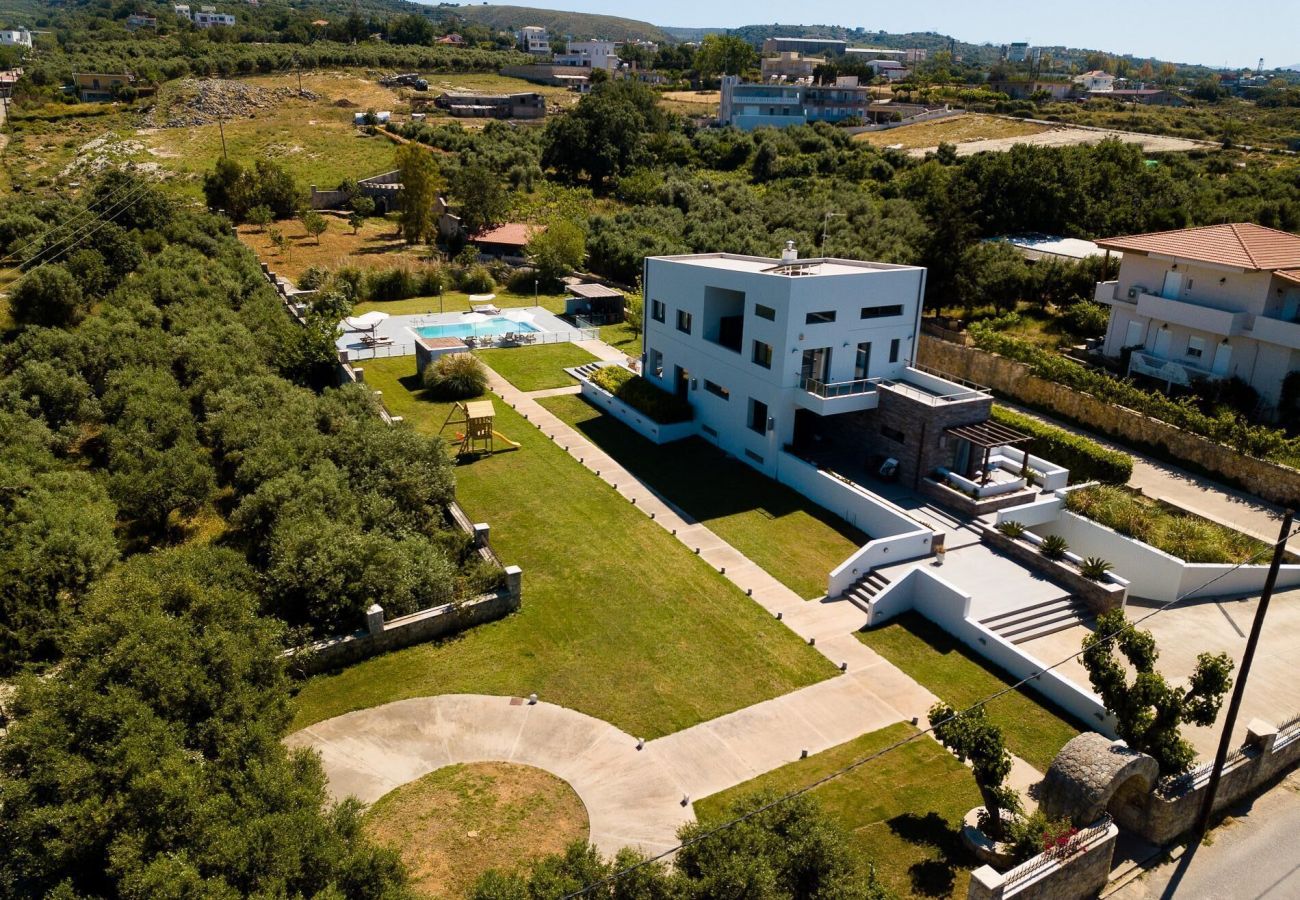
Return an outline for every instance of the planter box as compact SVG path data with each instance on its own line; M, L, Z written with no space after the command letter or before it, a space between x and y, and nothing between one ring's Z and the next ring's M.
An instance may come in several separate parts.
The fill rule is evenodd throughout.
M977 518L1005 508L1024 505L1040 494L1038 488L1023 488L1014 492L987 497L977 500L947 485L929 478L922 478L917 489L922 495L971 517Z
M982 531L981 536L984 542L1006 553L1035 571L1061 583L1073 594L1085 602L1095 615L1125 606L1128 590L1128 582L1109 574L1104 582L1096 582L1083 576L1073 564L1065 560L1052 560L1043 555L1031 541L1024 538L1016 539L1008 537L993 527L981 524Z

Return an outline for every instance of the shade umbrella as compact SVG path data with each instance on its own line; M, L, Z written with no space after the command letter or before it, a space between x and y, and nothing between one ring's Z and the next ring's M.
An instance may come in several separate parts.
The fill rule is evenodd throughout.
M389 314L381 311L371 311L360 316L344 318L344 324L355 330L369 330L373 339L374 332L378 325L389 318Z

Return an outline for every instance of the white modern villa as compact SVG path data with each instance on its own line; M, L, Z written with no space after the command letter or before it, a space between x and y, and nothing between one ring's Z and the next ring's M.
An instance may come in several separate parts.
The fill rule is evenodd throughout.
M1253 387L1267 406L1276 407L1284 378L1300 368L1300 236L1252 224L1229 224L1098 240L1101 248L1124 253L1117 280L1098 284L1094 299L1112 307L1103 351L1106 356L1127 360L1127 372L1149 376L1172 385L1190 386L1194 381L1238 377Z

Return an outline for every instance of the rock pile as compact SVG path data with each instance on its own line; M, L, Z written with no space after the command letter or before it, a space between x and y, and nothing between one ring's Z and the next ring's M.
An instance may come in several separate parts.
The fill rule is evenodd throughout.
M158 103L151 114L153 127L190 127L215 123L220 119L227 120L251 117L258 110L270 109L282 102L300 96L296 88L283 87L267 89L246 82L217 79L184 79L171 89L167 101ZM315 100L319 97L312 91L304 90L301 95L304 99Z

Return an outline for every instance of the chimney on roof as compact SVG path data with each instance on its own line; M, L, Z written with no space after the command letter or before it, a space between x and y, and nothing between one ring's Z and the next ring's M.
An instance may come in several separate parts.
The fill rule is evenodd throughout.
M786 242L781 255L781 262L784 264L795 262L798 258L795 242L791 240Z

